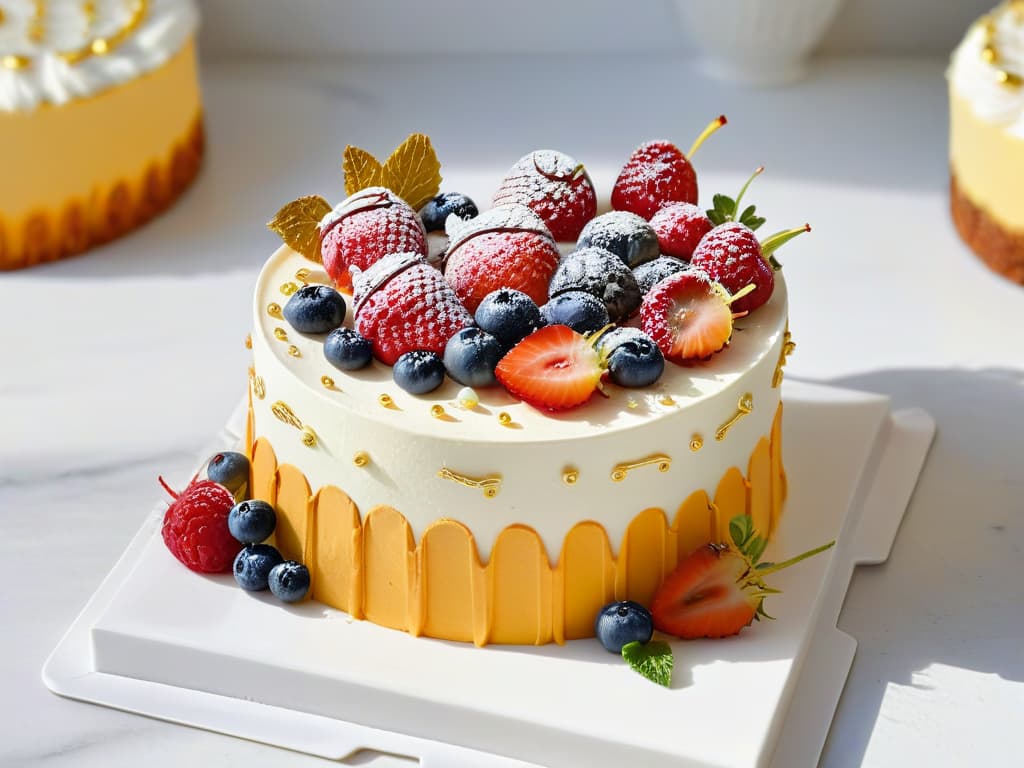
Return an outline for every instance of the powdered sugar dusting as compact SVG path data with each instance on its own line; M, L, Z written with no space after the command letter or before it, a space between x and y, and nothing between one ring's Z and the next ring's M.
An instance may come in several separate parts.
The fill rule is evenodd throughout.
M580 165L571 157L555 150L538 150L523 157L509 170L492 199L494 205L516 203L528 206L542 218L557 240L575 240L584 224L596 214L596 196L589 175L580 171Z
M453 214L446 219L446 231L449 237L448 254L449 258L455 250L468 240L479 234L491 231L520 230L534 232L553 241L551 233L541 218L527 206L517 203L511 203L497 206L471 219L464 220Z
M697 202L697 180L693 168L676 146L666 141L653 141L641 145L629 158L616 181L612 195L612 206L617 210L630 211L648 220L667 202Z

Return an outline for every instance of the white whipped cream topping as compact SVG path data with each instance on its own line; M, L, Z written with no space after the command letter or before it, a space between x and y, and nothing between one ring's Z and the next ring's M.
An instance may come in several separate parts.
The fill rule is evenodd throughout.
M995 26L994 44L999 57L995 64L985 61L982 53L988 38L983 22L973 24L963 41L954 52L948 76L956 91L969 102L977 115L986 121L1004 125L1010 134L1024 138L1024 86L1012 87L999 82L996 72L1000 69L1024 76L1024 21L1013 8L1004 6L992 13Z
M194 0L149 0L147 11L139 27L125 40L105 54L90 56L74 64L66 61L58 54L83 48L96 38L112 36L132 18L128 0L95 0L92 21L86 16L86 4L80 0L51 0L47 3L39 40L33 40L32 30L35 12L35 0L0 0L0 56L13 55L29 57L31 65L20 69L0 68L0 112L31 111L46 103L61 105L73 99L86 97L159 68L182 48L198 26L198 13Z

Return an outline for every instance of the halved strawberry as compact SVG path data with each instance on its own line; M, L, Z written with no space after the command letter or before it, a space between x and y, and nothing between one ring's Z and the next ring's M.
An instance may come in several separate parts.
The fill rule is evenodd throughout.
M563 325L552 325L540 329L525 338L504 356L495 369L496 378L510 393L537 408L554 411L570 409L586 402L597 388L605 367L595 345L597 334L586 337Z
M701 271L689 270L671 275L655 285L645 296L641 306L641 324L643 331L653 339L667 359L678 364L704 359L721 350L728 342L732 333L734 314L730 306L731 302L741 297L748 289L732 295Z
M758 562L768 542L754 530L750 517L741 514L730 521L731 544L710 543L700 547L681 561L659 588L650 607L655 627L660 631L686 639L724 637L737 634L744 627L761 618L773 618L764 611L763 602L767 595L780 593L764 584L764 577L832 547L833 541L778 564Z

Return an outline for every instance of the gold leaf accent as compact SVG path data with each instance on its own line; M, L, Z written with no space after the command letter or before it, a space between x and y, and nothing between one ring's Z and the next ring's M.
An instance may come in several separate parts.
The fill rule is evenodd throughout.
M301 431L302 433L301 442L306 446L311 448L316 447L318 440L315 432L309 425L304 425L287 404L282 401L276 401L271 407L272 414L281 421Z
M440 172L440 164L428 136L417 133L411 135L391 154L382 167L383 185L403 199L414 209L419 209L438 194L442 178Z
M326 200L316 195L309 195L297 199L283 206L267 224L268 228L277 233L285 244L311 261L320 263L319 221L333 209Z
M657 465L659 472L668 472L671 466L672 458L665 454L655 454L646 458L632 462L627 462L616 465L611 472L611 479L615 482L621 482L626 479L627 474L631 471L635 469L650 465Z
M254 393L258 399L263 400L266 394L264 381L261 376L255 376L253 380L253 389Z
M361 148L350 145L345 148L343 155L343 167L346 195L350 196L367 187L380 186L387 186L383 181L382 166L374 156Z

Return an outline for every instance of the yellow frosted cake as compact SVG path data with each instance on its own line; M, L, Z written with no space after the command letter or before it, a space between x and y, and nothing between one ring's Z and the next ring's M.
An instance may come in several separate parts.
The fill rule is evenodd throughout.
M975 23L954 53L948 75L951 117L950 152L952 217L962 238L993 270L1024 284L1024 118L1024 2L1013 0L1001 5Z
M272 255L259 275L254 298L247 451L251 460L250 495L273 505L278 516L274 542L283 557L305 563L311 575L311 598L378 624L422 636L481 643L541 644L593 636L596 613L612 599L647 604L679 560L704 543L728 540L730 519L745 514L767 538L775 530L787 492L782 460L780 384L790 342L785 282L766 265L774 248L804 228L757 241L751 230L763 222L737 203L706 213L695 206L696 178L688 164L657 143L641 146L619 176L612 198L619 210L598 215L594 185L580 164L562 153L538 150L522 159L501 184L492 209L481 214L461 195L435 197L440 178L426 137L411 137L383 166L362 150L346 150L346 200L334 207L314 195L285 206L271 224L287 243ZM348 294L323 325L305 322L338 298L332 285ZM650 223L625 208L646 205L663 196ZM529 317L541 303L541 320L523 331L508 316ZM745 247L752 262L741 269L720 266ZM568 240L556 243L546 222L553 218ZM501 352L482 364L494 336ZM654 178L676 163L671 179Z
M0 269L16 269L73 255L130 231L169 206L196 176L203 152L202 116L194 46L197 13L192 0L97 0L86 2L31 0L0 0L0 157L5 181L0 186Z

